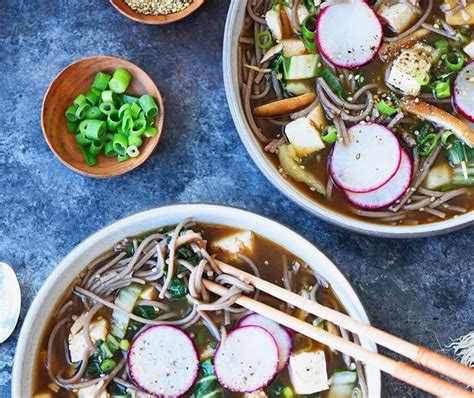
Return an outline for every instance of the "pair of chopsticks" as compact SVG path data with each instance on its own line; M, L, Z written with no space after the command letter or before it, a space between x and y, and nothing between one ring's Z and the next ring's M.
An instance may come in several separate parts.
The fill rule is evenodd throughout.
M296 294L225 263L215 260L216 264L222 272L231 275L280 300L333 323L351 332L364 337L405 357L420 365L460 382L468 386L474 387L474 370L467 367L450 358L404 340L367 324L354 319L349 316L310 300L304 298ZM368 365L373 366L390 375L404 382L434 395L447 398L458 397L474 398L474 394L463 387L451 383L403 362L395 360L364 348L356 344L269 306L246 296L242 295L237 299L236 303L241 306L260 314L282 325L328 346ZM206 288L213 293L221 296L227 293L227 288L214 282L203 279Z

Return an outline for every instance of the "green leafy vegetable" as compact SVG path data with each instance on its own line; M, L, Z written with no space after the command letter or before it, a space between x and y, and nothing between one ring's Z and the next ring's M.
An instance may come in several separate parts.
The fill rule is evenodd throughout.
M181 299L185 297L188 293L188 289L186 285L183 280L176 277L173 277L171 281L168 288L168 292L169 292L172 299Z

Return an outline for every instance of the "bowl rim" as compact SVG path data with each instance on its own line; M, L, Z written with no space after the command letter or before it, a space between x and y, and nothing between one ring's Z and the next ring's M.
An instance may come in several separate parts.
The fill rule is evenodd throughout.
M394 238L410 238L440 235L458 230L474 224L474 211L470 211L457 217L437 222L412 226L397 226L376 224L354 218L337 212L300 193L297 188L286 182L262 150L261 146L253 134L244 113L240 97L240 91L238 84L236 45L241 28L239 17L243 15L245 9L240 7L239 0L231 0L226 20L223 44L223 76L226 96L231 115L240 138L251 158L270 183L288 198L310 213L330 223L349 230L372 236Z
M109 0L109 2L119 13L132 20L136 22L151 25L163 25L173 23L181 20L187 17L196 11L204 4L205 0L195 0L185 9L178 12L169 14L161 15L153 15L141 14L133 10L126 4L125 5L127 12L118 5L118 2L124 2L124 0Z
M24 320L17 343L13 365L11 389L12 396L31 396L32 383L24 383L23 380L32 380L34 362L42 332L53 308L57 305L65 290L87 264L103 252L103 246L111 247L116 240L124 237L148 231L161 225L170 225L190 216L201 222L215 223L250 229L284 247L311 264L317 264L318 272L326 278L345 307L352 316L364 322L369 323L368 315L358 295L346 277L330 259L312 243L290 228L267 217L234 207L212 204L197 203L164 206L137 213L114 222L87 237L70 251L59 263L43 284L33 301ZM372 397L381 397L381 372L372 366L365 366L368 387ZM361 345L377 353L377 346L365 338L361 338Z
M117 177L125 174L134 170L142 165L151 157L157 148L162 138L164 128L165 112L165 104L164 99L158 86L154 80L142 67L127 59L119 57L107 55L92 55L74 61L62 69L53 79L48 86L43 98L41 108L41 127L44 138L49 148L61 163L71 170L83 176L101 179ZM56 151L48 136L44 122L46 109L46 102L51 90L58 79L72 67L83 62L100 59L105 59L113 61L118 61L127 63L139 69L143 74L149 78L156 88L158 95L157 101L160 107L159 117L155 120L155 125L158 129L158 135L149 139L153 140L151 152L148 156L143 156L135 163L133 167L125 169L119 172L114 171L111 175L96 174L76 168L71 164Z

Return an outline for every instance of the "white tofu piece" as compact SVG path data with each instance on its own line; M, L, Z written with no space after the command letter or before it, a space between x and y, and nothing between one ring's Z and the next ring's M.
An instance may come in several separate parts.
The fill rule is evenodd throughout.
M323 391L329 389L326 367L326 361L324 352L320 350L313 352L303 352L296 354L290 356L288 371L289 370L290 379L295 390L296 394L311 394Z
M72 362L78 362L82 360L84 355L87 350L87 346L84 333L81 324L80 328L73 325L70 331L80 329L74 334L71 332L68 337L70 356ZM90 337L93 343L100 339L105 341L108 333L108 325L106 319L100 319L90 323ZM82 316L76 320L75 324L79 322L81 323L84 321Z
M247 255L253 254L255 247L255 234L250 231L242 231L229 235L217 240L212 242L211 246L228 254L234 256L240 253Z
M376 11L379 16L384 20L393 31L397 33L401 33L408 29L418 18L419 16L415 11L410 5L403 2L398 2L393 4L387 3L382 4ZM419 4L417 0L410 0L410 3L415 7L419 7Z
M466 54L472 59L474 59L474 39L471 39L470 43L466 45L463 49Z
M305 117L301 117L288 123L285 127L285 134L287 137L289 142L293 145L298 156L303 157L307 155L318 151L324 148L325 146L321 139L318 131L311 121L311 120Z
M279 41L283 38L283 29L280 14L281 13L277 10L270 9L265 15L265 19L270 30L271 31L274 38L275 39Z
M306 17L308 17L310 14L308 10L304 4L299 4L297 10L298 20L300 24L301 25Z
M325 114L324 110L321 104L318 104L316 108L309 113L306 117L312 122L319 131L321 131L326 127L328 123Z
M315 93L315 84L314 79L304 79L302 80L288 80L286 86L287 91L291 94L296 95L301 95L309 93Z
M110 395L107 391L103 391L98 397L96 397L96 392L98 392L102 387L104 383L105 382L101 380L100 382L92 385L88 387L80 389L78 389L77 393L77 397L79 398L108 398L111 396Z
M280 42L283 46L283 54L285 57L289 57L293 56L302 55L306 54L306 48L303 41L298 39L288 39L284 40L280 40L282 41Z
M250 393L246 393L244 394L244 398L266 398L268 397L266 393L262 390L258 390Z
M405 94L415 96L419 95L421 88L421 86L418 79L423 77L427 73L429 73L431 66L431 56L434 50L433 47L419 43L417 43L414 47L402 51L398 57L394 60L387 82L400 90Z

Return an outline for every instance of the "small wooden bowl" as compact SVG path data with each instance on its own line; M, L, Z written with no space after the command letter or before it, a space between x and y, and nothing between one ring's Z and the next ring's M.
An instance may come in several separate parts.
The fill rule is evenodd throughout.
M138 167L150 157L157 146L161 137L164 119L164 109L163 100L157 87L148 74L133 63L119 58L107 56L94 56L74 62L59 73L48 88L44 98L41 118L43 134L50 148L60 161L73 170L84 175L97 178L106 178L124 174ZM155 137L144 138L140 153L137 157L129 159L119 163L115 157L106 157L102 151L97 158L97 164L91 167L86 164L74 135L68 132L65 114L66 109L71 105L76 96L88 90L97 72L102 71L112 74L116 68L126 68L132 75L132 81L126 92L135 95L151 94L155 99L160 111L155 123L158 133Z
M165 15L147 15L139 13L133 10L126 4L124 0L110 0L110 3L121 13L127 17L137 22L148 24L159 25L175 22L184 18L191 14L195 11L203 4L205 0L193 0L190 6L183 10L176 13Z

